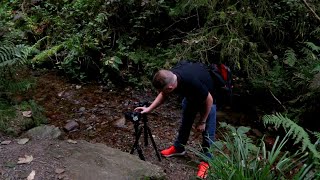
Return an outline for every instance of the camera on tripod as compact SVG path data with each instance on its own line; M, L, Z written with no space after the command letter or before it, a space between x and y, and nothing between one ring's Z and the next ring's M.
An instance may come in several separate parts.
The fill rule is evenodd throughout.
M145 160L145 158L142 152L142 150L139 144L139 140L141 136L142 132L143 132L145 146L148 146L148 136L151 140L152 144L157 156L159 161L161 161L160 155L157 149L156 144L154 140L150 129L147 123L148 122L146 113L143 114L139 112L126 112L125 115L125 119L129 120L134 123L134 127L135 133L134 132L135 140L135 141L130 152L130 154L133 154L135 150L137 150L140 158L141 160ZM145 107L149 106L149 103L148 102L144 102L142 103L138 103L137 102L136 107ZM142 125L142 126L139 125L143 124Z

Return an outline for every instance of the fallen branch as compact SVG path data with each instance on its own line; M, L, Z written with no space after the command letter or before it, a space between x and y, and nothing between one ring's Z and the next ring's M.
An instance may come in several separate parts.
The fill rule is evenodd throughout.
M320 18L316 13L310 6L306 1L307 0L302 0L302 1L309 10L310 10L317 20L319 20L320 23Z
M274 95L270 89L269 90L269 91L273 97L282 107L285 111L287 111L286 107L282 104L280 100Z

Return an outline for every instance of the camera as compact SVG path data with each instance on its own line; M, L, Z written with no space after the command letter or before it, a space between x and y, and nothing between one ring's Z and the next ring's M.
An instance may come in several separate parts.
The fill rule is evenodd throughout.
M141 119L142 118L142 114L139 112L127 112L125 113L125 117L128 121L129 120L134 123L138 123Z
M125 113L125 117L128 121L129 120L134 123L138 123L142 118L143 115L139 112L125 112L124 115ZM135 103L135 107L145 107L149 106L150 103L146 102L138 102L140 103Z

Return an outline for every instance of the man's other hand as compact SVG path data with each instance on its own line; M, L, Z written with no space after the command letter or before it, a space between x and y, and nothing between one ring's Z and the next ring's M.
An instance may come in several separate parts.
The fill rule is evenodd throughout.
M206 124L205 123L201 123L203 124L199 124L197 127L197 130L201 132L204 132L205 130Z

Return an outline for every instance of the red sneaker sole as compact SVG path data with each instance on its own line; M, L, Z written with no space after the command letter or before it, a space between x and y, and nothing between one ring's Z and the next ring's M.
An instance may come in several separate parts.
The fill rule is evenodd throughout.
M184 152L171 154L170 155L166 155L160 154L165 157L179 156L184 156L186 153L186 151L182 151Z

